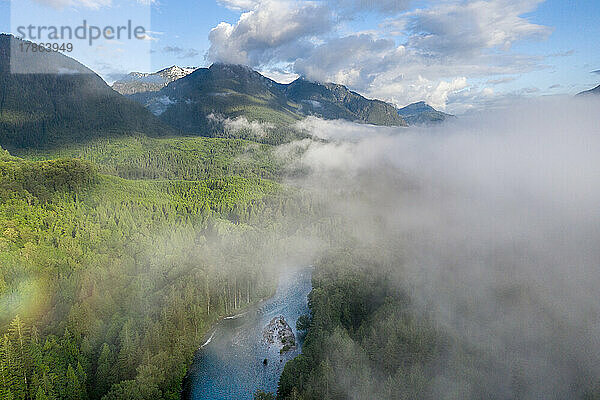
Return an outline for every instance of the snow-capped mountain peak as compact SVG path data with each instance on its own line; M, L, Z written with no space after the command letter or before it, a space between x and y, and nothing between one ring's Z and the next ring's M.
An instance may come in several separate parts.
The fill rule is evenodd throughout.
M194 67L180 67L175 65L153 73L132 72L122 79L117 81L112 85L113 89L122 94L129 95L146 92L157 92L170 83L186 76L198 69Z

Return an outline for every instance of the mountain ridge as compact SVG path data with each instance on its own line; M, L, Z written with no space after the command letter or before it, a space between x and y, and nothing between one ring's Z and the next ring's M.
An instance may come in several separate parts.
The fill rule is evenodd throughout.
M169 84L157 92L138 93L128 96L144 105L165 122L178 129L200 134L210 127L209 115L220 115L226 118L246 117L248 120L272 123L278 126L290 124L308 115L312 115L327 119L344 119L368 124L392 126L408 126L403 118L398 114L394 105L380 100L371 100L339 84L312 82L302 78L288 84L282 84L268 78L248 66L216 63L207 68L199 68L192 73Z
M381 100L367 98L349 89L343 85L332 83L322 83L309 81L304 78L299 78L285 86L285 91L289 98L302 105L302 110L304 114L316 116L327 119L342 119L353 120L377 125L398 126L406 126L406 122L396 114L396 106Z

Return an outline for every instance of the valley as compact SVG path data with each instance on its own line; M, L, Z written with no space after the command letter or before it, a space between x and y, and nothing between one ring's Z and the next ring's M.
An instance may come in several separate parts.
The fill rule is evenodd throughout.
M44 74L13 74L10 69L10 47L21 40L2 33L0 47L0 400L176 400L269 399L294 400L401 399L596 399L600 397L597 289L597 192L587 189L598 173L593 151L598 149L595 96L518 105L505 114L497 111L459 118L419 101L404 107L364 96L344 85L300 77L284 85L247 66L216 61L206 68L170 67L157 72L131 73L110 85L88 67L60 53L43 53L35 62L47 68ZM543 124L531 117L548 116Z

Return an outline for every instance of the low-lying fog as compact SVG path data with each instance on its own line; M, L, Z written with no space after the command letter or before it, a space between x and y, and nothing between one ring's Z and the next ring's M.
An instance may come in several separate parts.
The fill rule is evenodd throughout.
M516 104L510 109L479 113L433 128L384 128L310 118L301 123L302 128L327 141L321 143L306 141L294 143L281 151L296 147L304 149L301 165L311 170L310 178L298 183L317 190L328 200L331 211L350 217L352 222L348 233L366 243L377 243L392 246L400 259L398 285L411 291L417 312L430 313L438 324L482 351L498 365L496 382L499 397L517 397L543 399L564 399L592 386L600 375L600 134L600 102L595 99L547 99ZM509 377L515 369L526 379L524 393L516 394Z

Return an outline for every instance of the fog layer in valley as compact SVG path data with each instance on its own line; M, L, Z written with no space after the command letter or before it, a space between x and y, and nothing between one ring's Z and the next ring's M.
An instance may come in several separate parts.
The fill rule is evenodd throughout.
M301 165L310 171L309 178L298 183L320 192L333 213L349 217L348 233L363 243L392 248L398 259L398 287L411 292L417 314L433 316L436 325L480 352L491 374L485 384L500 398L562 399L581 394L595 384L600 374L600 301L597 294L600 281L600 102L596 100L549 99L513 105L510 109L472 115L435 128L384 128L308 118L299 126L326 142L298 142L282 149L283 154L297 148L304 150ZM440 393L461 393L462 398L469 397L471 382L462 381L460 371L440 371Z

